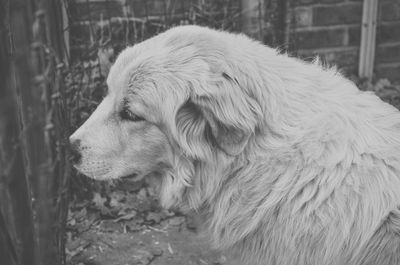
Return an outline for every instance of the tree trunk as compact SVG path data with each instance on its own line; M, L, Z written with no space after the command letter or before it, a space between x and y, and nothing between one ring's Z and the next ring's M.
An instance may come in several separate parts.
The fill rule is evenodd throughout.
M0 54L0 77L5 85L0 87L0 258L1 264L38 265L64 264L64 234L67 211L67 193L69 170L67 142L69 120L65 107L62 66L65 59L60 1L42 0L0 0L1 38Z
M28 33L20 23L14 23L15 30L21 30L17 37L10 34L11 18L15 13L11 13L11 8L18 9L10 6L11 1L1 1L0 5L1 31L0 62L0 79L4 83L0 88L0 225L1 243L0 260L6 260L5 264L32 264L35 246L33 232L33 215L29 184L25 170L20 140L20 131L18 120L20 120L17 105L17 91L15 88L19 78L29 81L27 74L27 64L21 69L19 74L16 74L16 61L21 59L21 57L12 57L17 53L21 54L24 51L29 51L29 41L23 45L13 46L13 38L20 44L25 41L23 35ZM21 12L20 9L14 12Z

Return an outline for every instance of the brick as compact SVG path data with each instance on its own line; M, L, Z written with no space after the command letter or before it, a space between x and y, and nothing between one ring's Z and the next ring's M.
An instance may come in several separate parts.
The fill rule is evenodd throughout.
M381 3L380 12L380 19L383 21L389 21L400 20L400 2L395 1L391 2Z
M128 0L127 4L130 8L131 14L137 17L156 16L168 14L168 9L167 2L169 2L170 1L156 0L149 0L145 1L141 0Z
M151 0L153 1L148 1L148 12L149 10L150 14L159 15L163 15L168 14L168 11L166 3L168 1L156 0Z
M330 65L337 65L339 68L353 66L357 66L359 58L359 54L358 49L351 49L353 50L330 51L332 52L326 51L328 52L309 52L303 53L302 52L301 57L309 58L313 58L318 55L322 61Z
M326 30L301 31L295 34L295 47L300 49L321 48L332 47L343 46L344 42L345 30L343 29L338 29L330 30L328 29Z
M310 52L303 53L299 56L307 61L312 61L318 55L320 59L325 65L332 66L337 66L341 73L345 74L346 76L350 76L357 73L357 69L359 57L359 53L357 49L353 49L351 50L346 50L330 52Z
M398 23L394 23L388 24L378 25L377 32L377 43L384 43L395 42L400 41L400 22Z
M380 78L386 78L392 81L400 81L400 64L396 65L380 65L378 64L375 68L376 75Z
M348 29L348 45L351 46L359 46L361 41L361 26L356 26L358 27L352 27Z
M338 3L345 2L345 0L321 0L317 2L319 3L330 4L334 4Z
M324 54L324 56L327 62L334 64L336 64L340 67L344 67L357 66L359 59L359 52L356 48L355 50L347 51L328 52Z
M376 52L376 56L375 58L376 62L380 63L381 62L400 62L400 44L396 44L398 45L388 46L378 46ZM400 71L399 74L400 76Z
M333 4L345 2L347 0L295 0L293 1L294 3L292 4L299 6L304 6L316 4Z
M90 28L88 24L76 24L71 26L71 44L76 46L83 45L89 46L93 43L100 43L102 34L104 42L110 39L114 49L118 50L124 47L144 40L160 32L165 30L161 21L152 20L147 23L144 23L140 21L136 21L121 19L112 19L101 27L99 23L92 23ZM91 30L92 32L92 39L91 36Z
M314 3L315 2L317 1L315 0L296 0L298 1L294 1L294 4L299 6L306 5L310 5Z
M151 37L165 30L165 28L159 26L162 22L153 20L149 23L145 23L143 27L141 22L118 20L113 20L110 24L105 26L103 30L105 36L110 36L113 44L117 47L121 47L139 42ZM100 32L98 28L96 35L99 36Z
M97 21L101 18L106 19L114 17L123 17L123 7L120 1L114 0L106 0L104 1L99 1L93 2L89 1L85 2L77 2L70 5L71 9L71 15L73 20L81 20Z
M127 3L128 8L129 6L129 14L135 17L142 17L146 16L147 12L146 4L145 1L132 0L128 0Z
M333 6L324 6L314 7L313 14L313 25L318 26L336 25L343 24L348 24L361 23L362 13L362 4L345 4L347 5Z
M338 68L341 74L342 74L346 77L351 79L353 77L358 76L358 64L354 64L354 65L340 67Z
M296 27L304 27L311 26L312 24L312 8L300 7L302 8L297 8L294 10L294 14L295 22Z
M167 7L170 13L177 14L181 14L189 11L192 6L192 5L191 1L179 0L175 0L173 1L168 1L166 2L170 4ZM233 1L232 4L232 8L238 8L239 6L239 5L238 1Z

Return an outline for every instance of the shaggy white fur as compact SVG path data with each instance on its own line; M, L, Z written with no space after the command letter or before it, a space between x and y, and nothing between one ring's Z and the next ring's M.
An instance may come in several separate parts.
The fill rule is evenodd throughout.
M167 140L162 140L163 158L156 164L154 160L141 162L153 165L152 169L142 173L157 171L162 173L161 200L165 207L177 206L198 211L205 219L205 228L216 247L231 250L241 256L241 264L256 265L316 264L335 265L400 264L400 112L371 93L359 91L355 85L333 69L321 67L317 62L309 63L282 54L247 37L195 26L185 26L175 28L127 49L120 54L109 75L108 81L113 101L120 101L127 97L134 102L130 106L150 123L158 128ZM111 170L109 176L119 177ZM73 138L82 138L82 132Z

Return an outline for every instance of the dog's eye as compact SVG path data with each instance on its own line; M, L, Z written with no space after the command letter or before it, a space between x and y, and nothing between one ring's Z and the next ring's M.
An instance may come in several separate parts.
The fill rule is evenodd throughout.
M125 108L120 112L120 116L122 120L127 120L136 122L145 120L145 119L132 113L129 109Z

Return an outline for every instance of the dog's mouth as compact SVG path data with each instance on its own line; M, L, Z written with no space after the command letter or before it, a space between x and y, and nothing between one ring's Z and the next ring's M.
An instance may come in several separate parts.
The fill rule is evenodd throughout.
M93 165L85 165L81 163L79 164L73 164L72 166L81 174L93 179L103 180L107 179L111 179L113 178L111 172L111 167L104 164L97 164L97 163Z
M124 173L119 172L118 168L114 168L106 163L102 162L93 162L88 162L85 164L80 163L71 165L81 174L93 179L101 180L112 179L118 179L132 181L136 182L142 180L144 177L146 175L137 170L128 174L124 175Z

